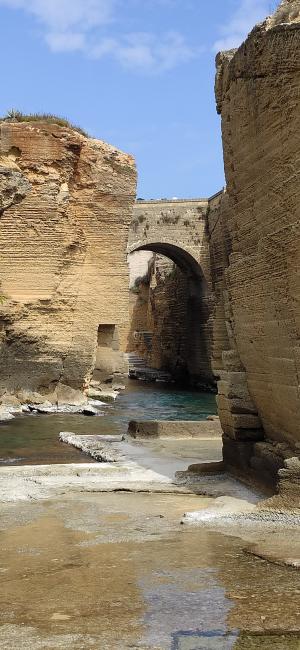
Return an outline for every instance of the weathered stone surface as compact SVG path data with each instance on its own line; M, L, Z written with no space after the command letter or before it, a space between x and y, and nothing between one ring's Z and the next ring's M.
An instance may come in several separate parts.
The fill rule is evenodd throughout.
M220 462L213 461L215 462L199 463L195 463L189 466L188 468L188 472L191 472L197 474L216 474L224 472L226 469L226 467L223 461L218 461Z
M89 388L86 392L88 397L93 399L98 400L105 402L114 402L118 395L118 392L115 390L110 391L108 390L104 390L93 388Z
M58 406L65 404L77 406L81 406L86 404L87 400L86 396L82 394L82 392L78 390L72 388L61 383L58 383L55 390L54 396L54 400Z
M0 234L1 257L0 266L1 291L7 298L0 308L0 390L15 392L27 390L43 393L52 392L58 383L81 389L87 385L93 374L97 352L97 333L100 327L109 327L111 331L117 331L120 352L125 349L128 318L128 272L125 256L128 226L130 222L135 194L136 173L132 158L103 142L87 138L70 129L47 123L25 123L1 122L0 127Z
M206 235L206 216L210 199L205 198L186 200L163 200L137 201L134 207L133 217L129 231L128 248L128 254L141 249L155 252L168 256L190 275L191 263L197 271L200 264L199 274L203 274L208 284L210 280L210 261L208 243Z
M22 404L43 404L45 401L45 396L39 393L31 391L26 390L22 390L17 393L17 397ZM50 399L51 397L52 399L52 395L47 395L47 398L51 404Z
M12 414L10 410L8 407L4 406L0 406L0 422L2 421L4 422L13 419L14 417L13 412Z
M5 167L0 167L0 212L13 204L21 201L31 189L31 186L25 176L19 172Z
M21 408L21 403L17 398L16 396L8 394L4 394L1 398L0 400L1 406L6 406L10 408L14 408L17 410Z
M213 347L214 367L220 373L219 392L220 419L224 430L224 455L229 464L239 464L245 472L256 468L261 477L273 471L274 477L283 460L273 451L258 452L259 448L250 442L238 442L243 431L243 405L249 421L253 420L258 436L260 430L266 440L286 443L290 456L299 455L295 446L300 439L299 354L300 323L299 298L300 286L298 269L300 260L299 165L300 137L299 87L300 83L300 43L299 2L285 0L273 16L255 28L238 50L217 55L216 104L221 115L227 189L223 196L220 207L210 211L208 216L210 239L212 281L216 307L213 326ZM240 413L236 418L237 406Z
M60 432L59 437L60 441L73 446L79 449L98 462L117 462L121 456L109 443L113 441L111 439L108 443L104 436L88 435L79 435L72 432Z
M268 21L269 26L273 27L280 24L285 23L293 23L295 24L300 22L300 7L299 0L282 0L282 1L272 17Z
M4 393L0 399L0 421L5 421L13 419L15 415L23 413L27 410L15 396L8 393Z
M220 437L222 432L219 420L209 421L153 421L131 421L128 426L128 434L134 438L158 438L171 437L180 439L181 438L203 438Z
M8 466L0 468L0 502L10 502L39 500L51 498L74 491L105 492L123 491L142 492L163 492L188 494L189 489L175 484L170 477L164 476L135 462L124 459L120 462L116 462L49 465L21 466Z
M95 407L89 403L81 405L72 405L63 403L59 405L57 404L52 404L48 401L41 404L29 404L28 406L30 411L34 413L45 414L55 414L59 413L76 414L81 414L89 416L100 416L104 414Z
M274 505L279 506L284 505L285 507L289 507L293 506L299 509L300 499L300 459L299 456L296 457L289 458L284 461L284 467L279 470L279 484L278 486L279 496L274 498Z

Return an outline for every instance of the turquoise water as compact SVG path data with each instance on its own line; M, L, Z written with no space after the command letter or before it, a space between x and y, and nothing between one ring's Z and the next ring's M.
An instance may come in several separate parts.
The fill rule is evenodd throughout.
M217 414L216 397L214 394L191 391L185 391L178 389L166 384L144 384L141 382L131 380L126 391L125 390L115 404L114 409L118 421L123 424L133 419L192 420L201 420L206 419L208 415Z
M115 403L101 407L103 415L96 417L89 417L81 415L56 414L48 415L23 415L0 425L0 464L38 464L78 462L87 462L86 456L77 450L58 441L58 436L61 431L71 431L75 433L104 435L126 433L129 421L133 419L139 420L146 419L181 420L204 420L208 415L216 413L216 400L214 394L189 391L183 391L164 384L152 385L130 380L126 391L122 391Z

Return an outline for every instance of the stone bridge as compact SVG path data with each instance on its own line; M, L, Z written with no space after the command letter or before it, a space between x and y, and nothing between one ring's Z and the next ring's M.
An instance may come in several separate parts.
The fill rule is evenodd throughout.
M134 208L133 220L130 227L128 244L129 262L132 288L136 279L146 276L152 252L156 254L155 268L158 272L153 284L149 279L150 285L156 287L155 293L151 292L148 296L148 315L144 325L145 331L150 330L152 337L152 356L148 354L149 363L160 368L159 357L162 353L161 363L170 369L182 364L195 385L212 384L214 380L212 364L213 352L213 329L214 301L210 263L210 250L207 225L210 206L215 202L219 203L222 192L211 198L137 201ZM175 263L182 273L172 279L167 270L166 283L162 287L160 279L166 273L166 260L160 259L161 255ZM140 317L136 317L133 310L130 327L138 332L141 327ZM134 307L136 313L140 312L138 302ZM145 251L151 252L149 257Z
M205 280L205 285L209 289L211 282L209 250L207 232L207 216L210 200L205 198L182 200L177 199L167 200L152 200L148 201L138 200L134 208L134 214L129 233L128 254L138 251L151 251L168 257L180 267L191 279L196 278L199 285L199 279Z

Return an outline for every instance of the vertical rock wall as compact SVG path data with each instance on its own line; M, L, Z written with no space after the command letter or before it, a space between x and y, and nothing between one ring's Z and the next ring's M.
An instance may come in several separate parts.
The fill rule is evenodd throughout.
M216 304L214 365L220 370L219 406L223 429L225 459L245 471L255 471L263 478L274 477L286 458L300 455L300 306L300 223L299 192L300 170L300 120L299 99L300 77L300 2L282 2L274 16L255 28L240 49L218 55L216 91L218 109L221 114L227 191L223 198L220 211L211 210L209 216L210 243Z
M53 389L58 381L79 389L90 379L95 362L99 325L116 326L121 349L125 349L128 315L128 272L125 253L135 194L136 176L133 159L102 142L84 137L74 130L47 123L17 123L1 122L0 127L0 267L1 292L5 297L0 307L0 391L16 391L25 388L46 392Z

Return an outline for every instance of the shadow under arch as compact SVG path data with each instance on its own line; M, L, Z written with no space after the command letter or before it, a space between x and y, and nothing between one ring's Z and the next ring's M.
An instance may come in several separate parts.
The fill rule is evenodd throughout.
M211 319L213 308L211 290L200 264L195 257L186 250L175 244L166 242L153 241L129 247L128 254L129 259L131 254L144 251L148 251L169 258L180 270L186 278L187 288L184 301L185 307L185 335L186 345L185 361L191 380L196 385L216 386L211 364Z

